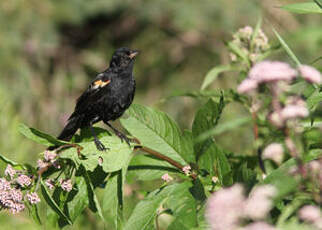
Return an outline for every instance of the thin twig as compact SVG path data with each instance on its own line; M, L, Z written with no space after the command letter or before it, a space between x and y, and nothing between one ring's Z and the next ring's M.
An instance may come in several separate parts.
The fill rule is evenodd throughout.
M178 168L181 172L184 166L178 162L158 152L147 147L146 147L139 145L140 146L135 146L135 149L140 149L140 150L145 152L162 160L166 161L172 165L177 168ZM195 173L191 173L191 175L190 175L193 179L197 179L197 175ZM136 143L141 144L140 141L136 138L133 139Z

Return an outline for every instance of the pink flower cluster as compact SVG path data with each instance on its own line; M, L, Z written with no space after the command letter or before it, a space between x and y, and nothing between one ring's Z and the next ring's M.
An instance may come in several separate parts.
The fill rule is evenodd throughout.
M311 83L321 84L322 80L322 77L319 71L314 68L310 66L304 65L301 66L296 70L286 63L282 62L274 61L262 61L253 66L249 73L247 78L239 85L237 89L239 93L250 93L257 89L258 85L265 83L275 83L279 81L284 81L288 82L296 78L299 74L306 80Z
M262 84L266 84L271 93L272 100L271 103L271 110L268 115L268 119L271 124L279 128L285 127L288 121L292 121L298 118L304 118L308 116L309 112L304 101L299 96L291 96L287 98L286 102L281 102L282 94L287 91L289 87L288 84L295 78L300 75L310 83L315 83L319 84L322 80L320 72L312 67L304 65L301 66L296 70L286 63L274 61L262 61L253 66L249 73L247 78L239 85L237 89L239 93L251 94L256 97L257 88Z
M37 166L39 169L47 167L51 165L52 165L57 168L60 168L60 165L58 164L57 155L55 151L53 151L45 150L44 155L44 159L38 159L37 164Z
M270 185L266 185L255 187L247 199L244 195L244 189L240 184L236 184L229 188L225 188L214 193L209 199L207 203L206 216L210 225L212 230L224 230L231 229L229 230L239 229L243 220L248 219L253 220L253 223L245 227L245 229L258 229L253 226L264 226L260 229L275 229L275 228L261 221L265 218L272 207L272 203L271 198L275 195L276 191L274 187Z
M25 209L24 198L28 200L31 204L35 204L41 201L36 193L28 193L24 196L22 189L28 188L32 183L32 181L29 176L22 174L14 169L10 164L5 170L5 175L9 180L5 178L0 178L0 208L5 209L14 214L21 212Z
M282 161L284 156L284 152L283 147L280 143L273 143L269 145L263 150L263 159L270 159L274 161L275 163L280 164Z
M167 173L165 174L160 178L166 182L169 182L173 180L173 178Z
M186 175L190 175L191 171L191 166L189 165L187 165L183 167L182 170Z
M261 55L263 53L268 50L270 46L269 45L267 36L265 35L261 29L258 30L256 36L255 35L253 28L249 26L245 26L245 27L240 29L233 35L233 39L231 42L234 46L238 47L244 55L249 57L249 58L252 62L256 62ZM238 58L235 53L230 53L230 57L233 62L237 61Z
M73 187L70 179L67 179L65 180L61 178L59 181L61 188L65 191L69 192L72 190L72 186Z
M318 207L311 205L307 205L303 207L302 207L298 213L300 218L301 219L306 222L313 225L314 227L318 229L322 229L322 216L321 211Z

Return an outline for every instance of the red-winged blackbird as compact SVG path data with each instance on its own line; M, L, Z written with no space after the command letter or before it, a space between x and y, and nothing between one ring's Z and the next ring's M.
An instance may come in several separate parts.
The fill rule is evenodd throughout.
M131 104L133 100L135 92L135 80L132 72L135 58L139 51L126 48L119 48L114 53L110 62L110 66L104 71L96 76L87 89L77 100L77 101L74 111L69 118L67 124L57 138L61 140L69 141L79 128L89 127L94 138L94 141L98 150L102 151L106 149L104 145L99 141L92 126L95 123L102 121L112 129L118 137L126 141L129 145L129 139L123 134L111 125L109 121L119 118Z

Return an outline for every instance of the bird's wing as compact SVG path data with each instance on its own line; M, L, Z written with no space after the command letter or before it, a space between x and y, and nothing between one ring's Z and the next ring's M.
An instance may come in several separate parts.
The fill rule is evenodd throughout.
M97 75L97 76L91 83L87 89L77 100L76 106L75 108L75 112L78 113L88 109L88 108L92 106L101 98L102 94L106 94L109 90L109 85L111 82L115 74L111 72L107 71Z

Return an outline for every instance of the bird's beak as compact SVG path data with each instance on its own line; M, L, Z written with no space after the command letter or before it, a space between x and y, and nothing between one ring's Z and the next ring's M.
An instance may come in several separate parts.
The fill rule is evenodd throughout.
M132 60L133 59L139 54L139 51L137 50L133 50L129 56Z

